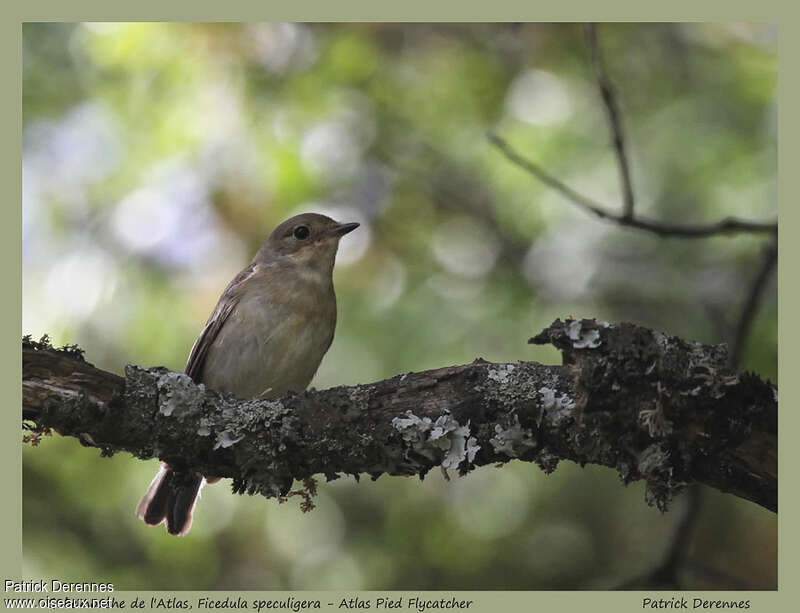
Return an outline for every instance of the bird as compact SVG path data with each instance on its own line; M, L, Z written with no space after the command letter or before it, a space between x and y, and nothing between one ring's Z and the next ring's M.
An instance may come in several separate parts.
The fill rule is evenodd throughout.
M333 340L337 317L336 299L332 276L340 238L360 226L357 222L340 223L322 214L306 213L289 218L275 228L247 266L237 274L225 289L190 352L184 372L195 382L217 391L231 393L240 398L276 398L290 391L300 392L309 385ZM163 461L161 467L137 506L136 515L150 526L165 523L168 534L185 536L192 526L194 510L203 482L214 483L220 478L174 469Z

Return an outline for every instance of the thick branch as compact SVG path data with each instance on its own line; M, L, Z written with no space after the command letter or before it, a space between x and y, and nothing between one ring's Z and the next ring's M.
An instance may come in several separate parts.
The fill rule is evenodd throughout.
M75 349L64 351L27 340L23 341L23 416L40 428L51 428L110 454L123 449L143 459L158 457L178 467L234 479L234 490L273 496L285 494L292 481L321 473L332 479L339 474L424 474L432 468L457 469L462 474L479 465L519 459L534 462L550 473L562 459L614 467L624 482L646 479L648 501L664 508L675 493L694 480L751 500L769 509L777 510L777 404L775 387L753 375L727 369L725 349L688 342L630 324L607 325L592 320L557 322L530 341L555 344L564 353L564 366L547 366L532 362L501 364L482 362L398 376L371 384L292 394L276 400L240 400L196 386L187 376L160 368L127 367L125 379L90 366Z

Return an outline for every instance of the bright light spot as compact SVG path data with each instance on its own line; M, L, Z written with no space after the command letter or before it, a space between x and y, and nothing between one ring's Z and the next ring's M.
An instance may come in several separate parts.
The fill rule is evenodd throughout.
M145 253L157 259L160 264L172 268L198 268L205 274L218 267L230 255L235 260L245 259L240 254L242 248L240 240L222 227L209 200L209 187L201 169L186 165L184 160L172 159L163 162L153 168L146 180L146 185L126 196L117 206L109 220L111 230L122 246L134 252Z
M101 302L107 300L113 293L116 284L117 268L113 260L102 250L92 247L86 247L68 254L54 264L45 281L45 295L52 301L53 309L57 309L58 313L80 319L88 317Z
M121 143L116 119L101 103L83 103L68 110L58 121L42 120L33 122L23 133L22 185L23 195L23 249L26 273L30 271L31 262L48 263L57 251L53 237L53 217L47 213L52 209L66 210L68 221L78 227L90 214L87 189L115 170L121 158Z
M432 247L435 258L439 264L449 272L464 277L475 278L484 276L491 270L495 263L499 253L499 246L497 240L491 231L468 217L462 217L449 220L438 227L435 232L432 241Z
M347 122L331 121L318 124L309 129L303 138L301 149L301 156L305 165L314 171L335 177L352 175L357 169L361 154L361 147Z
M293 23L259 23L248 26L248 33L254 54L262 64L274 72L282 73L293 65L299 67L308 66L316 57L315 41L305 25Z
M439 273L432 276L426 283L438 295L451 300L470 301L478 297L482 292L485 286L485 280L466 279L446 274Z
M66 186L97 182L107 176L117 166L121 153L120 139L116 119L100 103L83 103L73 108L58 122L45 120L37 122L25 130L23 141L23 157L35 174L30 178L37 181L42 189L51 188L56 194Z
M405 289L407 276L406 269L403 263L397 258L391 256L383 267L380 274L376 280L371 283L371 300L375 310L382 310L391 306L401 297Z
M158 189L144 188L135 191L126 196L119 204L114 212L112 225L117 238L131 250L142 252L150 250L175 233L180 221L180 213L177 206Z
M321 174L327 180L337 182L354 175L360 168L363 152L374 139L377 130L373 116L374 112L369 102L364 96L349 90L337 90L331 96L331 104L337 109L331 119L314 125L307 130L302 138L300 153L304 164L313 171Z
M589 286L597 271L599 262L596 256L598 243L604 239L606 232L600 225L592 221L574 223L554 230L552 235L543 238L534 243L526 255L523 266L525 275L529 280L555 299L574 300L589 293Z
M364 222L360 222L361 226L357 229L344 237L340 242L337 258L337 265L344 267L350 265L360 260L367 251L371 238L370 226Z
M560 79L551 73L539 70L528 70L517 77L511 85L506 100L506 105L511 114L518 119L536 125L548 125L563 122L572 114L572 105L568 91Z
M225 144L244 148L243 142L247 139L239 137L245 132L242 104L242 83L232 76L223 80L217 80L206 83L195 92L195 105L190 109L193 115L187 118L187 122L194 126L196 136L214 145ZM218 164L229 161L224 158L215 160Z

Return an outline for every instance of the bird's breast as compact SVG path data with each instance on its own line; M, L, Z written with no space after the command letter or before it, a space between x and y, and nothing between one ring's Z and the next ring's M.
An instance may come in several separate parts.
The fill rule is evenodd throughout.
M279 291L280 283L274 283L267 287L258 287L242 296L223 326L207 358L204 379L210 387L230 392L240 397L255 397L268 390L267 396L279 396L290 390L301 391L308 386L332 340L336 322L336 304L332 284L320 287L316 284L294 283L292 288Z

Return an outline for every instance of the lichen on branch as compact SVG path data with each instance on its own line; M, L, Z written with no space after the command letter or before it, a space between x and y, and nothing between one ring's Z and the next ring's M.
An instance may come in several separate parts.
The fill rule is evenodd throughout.
M126 367L124 378L95 368L72 349L62 350L23 340L23 416L38 430L50 428L110 454L123 450L143 459L158 457L177 467L232 479L234 491L283 498L290 494L293 480L304 481L319 473L330 479L343 475L424 475L433 468L464 475L476 466L518 460L536 463L549 473L563 460L599 464L617 469L623 482L645 479L648 502L663 508L686 484L697 480L777 510L776 416L777 403L773 386L752 374L731 372L725 365L725 348L701 345L630 324L608 324L587 320L557 321L530 341L553 344L563 352L563 366L551 366L530 362L499 364L477 360L471 364L401 375L369 384L308 391L271 400L243 400L194 384L188 376L161 368Z

